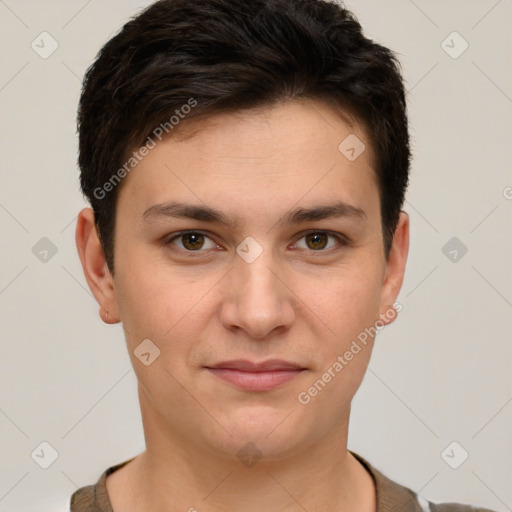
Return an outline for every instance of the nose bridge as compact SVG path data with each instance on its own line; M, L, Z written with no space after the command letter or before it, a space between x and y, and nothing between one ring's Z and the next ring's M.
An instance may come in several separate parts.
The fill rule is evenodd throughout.
M262 254L257 260L250 263L243 261L238 262L237 268L240 274L241 284L245 297L250 300L255 300L262 304L278 301L278 296L280 293L278 285L279 281L276 276L276 267L275 260L269 252L265 255Z
M287 325L293 320L293 310L290 300L290 292L278 277L280 266L271 247L266 247L252 239L246 239L237 248L237 252L240 257L236 260L234 267L230 273L234 284L231 288L232 296L228 299L223 320L227 327L238 327L244 329L252 338L262 338L278 327Z

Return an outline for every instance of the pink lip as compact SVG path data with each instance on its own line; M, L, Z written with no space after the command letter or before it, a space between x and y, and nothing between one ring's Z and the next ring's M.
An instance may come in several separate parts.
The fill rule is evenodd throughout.
M245 360L237 360L224 362L206 368L211 372L218 377L235 385L243 389L251 391L265 391L273 389L289 381L301 373L305 369L296 364L281 360L270 360L259 363L255 363Z

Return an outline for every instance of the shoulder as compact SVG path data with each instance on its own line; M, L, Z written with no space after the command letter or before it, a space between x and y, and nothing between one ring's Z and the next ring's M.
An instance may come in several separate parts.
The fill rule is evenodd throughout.
M377 512L395 512L399 510L410 512L496 512L489 509L460 503L436 503L429 501L419 494L410 489L391 480L373 466L361 456L349 450L349 451L368 471L371 475L375 484L377 496Z
M106 486L106 480L109 475L129 462L134 458L125 461L110 467L102 473L96 484L85 486L78 489L74 492L70 498L70 508L69 512L113 512Z
M95 506L95 489L96 485L91 485L80 488L73 493L70 499L70 512L75 512L88 511L95 512L98 510Z

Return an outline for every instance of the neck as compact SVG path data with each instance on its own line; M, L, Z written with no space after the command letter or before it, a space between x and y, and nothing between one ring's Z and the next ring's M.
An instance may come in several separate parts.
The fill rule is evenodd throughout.
M159 512L187 511L192 512L224 512L242 509L246 512L277 511L281 512L321 510L375 512L376 508L375 490L371 476L361 464L347 451L348 417L342 429L332 430L319 442L296 450L293 454L279 460L268 460L264 457L255 463L247 460L245 464L237 459L229 459L200 445L171 432L161 417L142 407L147 450L119 471L126 469L123 485L118 479L116 486L112 474L109 491L114 509L122 512L131 510ZM117 491L124 487L124 493Z

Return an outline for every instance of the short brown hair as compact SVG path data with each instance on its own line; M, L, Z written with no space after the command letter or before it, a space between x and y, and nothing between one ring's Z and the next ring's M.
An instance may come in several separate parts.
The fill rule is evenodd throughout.
M141 146L158 126L169 123L172 116L192 99L196 104L184 117L185 121L195 117L268 105L298 97L326 100L331 103L349 106L368 127L375 160L380 193L383 236L385 251L388 256L407 186L410 162L409 138L404 87L399 64L393 52L365 37L355 16L340 4L323 0L159 0L129 21L100 51L95 61L86 72L78 112L80 185L95 212L95 220L109 270L114 273L114 247L116 200L122 183L116 184L126 172L120 171L132 151Z

